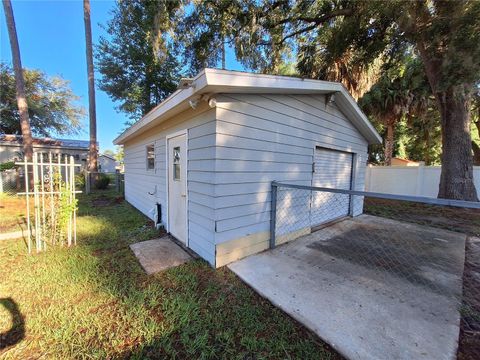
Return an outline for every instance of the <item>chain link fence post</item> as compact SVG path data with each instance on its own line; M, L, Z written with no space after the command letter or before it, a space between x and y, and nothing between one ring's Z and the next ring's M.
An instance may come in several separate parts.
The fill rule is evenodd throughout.
M270 249L274 249L276 241L275 237L276 217L276 213L277 191L277 186L275 182L274 180L271 185L271 211L270 232Z

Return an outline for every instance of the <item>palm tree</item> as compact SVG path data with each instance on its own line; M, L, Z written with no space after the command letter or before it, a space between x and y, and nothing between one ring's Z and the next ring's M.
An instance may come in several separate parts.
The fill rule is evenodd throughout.
M325 66L322 70L322 78L329 81L333 81L342 83L356 101L360 98L378 81L383 60L380 56L374 60L372 64L366 65L356 60L352 51L347 51L337 58L332 60L331 64Z
M383 125L386 129L386 136L384 142L384 147L385 165L390 166L393 155L395 140L395 126L408 111L410 96L400 83L404 82L399 78L392 80L385 76L380 79L378 83L373 86L370 91L363 96L360 101L360 105L365 112Z
M387 70L375 85L360 99L359 103L363 110L375 120L386 128L386 132L384 152L386 166L391 165L395 142L395 128L398 122L405 117L411 125L414 121L418 124L420 123L424 131L426 146L429 147L430 136L429 132L435 125L434 113L436 109L432 97L431 91L421 61L417 58L406 58L397 65ZM428 153L425 158L429 163Z
M86 42L86 54L87 64L88 84L89 106L89 125L90 139L88 163L88 171L93 172L97 172L98 155L96 131L96 115L95 92L94 71L93 60L92 39L90 13L90 0L84 0L83 4L84 12L85 36Z
M12 6L10 0L3 0L3 4L7 25L8 31L12 54L12 60L14 69L16 84L16 92L17 104L19 111L21 129L23 141L24 156L27 161L31 161L33 154L32 136L28 111L28 106L25 93L25 87L18 40Z

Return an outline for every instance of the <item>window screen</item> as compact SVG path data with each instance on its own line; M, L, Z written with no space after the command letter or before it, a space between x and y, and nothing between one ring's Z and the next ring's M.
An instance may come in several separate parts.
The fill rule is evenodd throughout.
M146 150L146 160L147 170L149 170L154 169L155 165L154 149L154 145L147 145Z

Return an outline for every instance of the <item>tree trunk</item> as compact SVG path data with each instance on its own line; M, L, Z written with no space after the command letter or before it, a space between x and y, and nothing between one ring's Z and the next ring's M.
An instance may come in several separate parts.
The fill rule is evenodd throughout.
M472 85L466 84L451 86L445 90L438 89L441 82L441 72L442 58L438 56L431 56L427 51L423 41L418 41L417 45L432 92L435 96L441 116L442 148L441 160L442 164L438 197L452 199L472 201L479 201L473 179L473 161L470 128L470 106Z
M150 68L149 69L148 65L145 71L145 84L143 90L143 95L142 116L144 116L145 115L157 105L156 101L158 98L155 94L154 96L156 100L152 101L152 87L154 86L153 81L153 76L152 76ZM151 102L156 102L154 103Z
M387 166L391 166L392 156L393 158L394 142L394 124L390 121L388 122L387 123L387 135L385 141L385 165Z
M94 71L93 60L92 39L90 13L90 0L84 0L84 20L85 28L86 50L87 69L88 79L89 110L89 125L90 139L88 163L88 170L91 172L96 172L98 167L98 155L96 129L96 113L95 92Z
M438 197L452 199L472 201L479 201L473 179L473 162L470 129L470 102L471 96L469 92L468 86L452 86L445 91L437 93L436 96L441 115L442 127L442 156L441 154L442 166Z
M12 60L14 69L16 84L16 92L17 104L19 111L23 145L24 157L27 161L31 161L33 156L33 148L31 131L28 110L28 105L26 99L23 72L17 35L12 6L10 0L3 0L3 5L8 31L12 54Z
M221 48L222 54L221 60L222 64L222 70L225 70L226 68L226 52L225 39L223 35L222 36L221 40L222 42L222 50Z

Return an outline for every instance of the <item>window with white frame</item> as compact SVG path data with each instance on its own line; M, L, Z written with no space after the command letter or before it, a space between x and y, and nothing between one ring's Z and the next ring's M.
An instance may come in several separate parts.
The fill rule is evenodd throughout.
M153 170L155 167L155 161L154 146L153 144L151 145L147 145L146 148L146 164L147 170Z
M173 179L176 181L180 181L180 147L174 147L173 152Z

